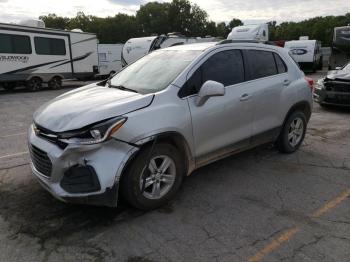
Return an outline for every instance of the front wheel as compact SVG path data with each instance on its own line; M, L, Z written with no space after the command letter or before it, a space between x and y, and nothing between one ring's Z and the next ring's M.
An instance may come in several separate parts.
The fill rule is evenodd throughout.
M165 204L171 199L172 199L180 187L184 176L184 169L183 162L178 151L174 146L167 144L159 144L157 145L148 147L142 150L138 156L134 159L125 172L122 177L120 187L122 195L131 205L139 209L145 210L149 210L157 208Z
M300 146L304 139L306 131L307 124L305 114L300 111L295 111L289 116L284 125L277 141L277 147L280 152L285 153L292 153L296 151Z

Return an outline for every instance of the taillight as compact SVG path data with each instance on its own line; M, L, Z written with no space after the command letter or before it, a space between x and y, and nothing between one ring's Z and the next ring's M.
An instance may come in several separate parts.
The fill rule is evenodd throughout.
M314 91L314 80L312 78L308 77L305 76L305 80L307 81L308 85L310 88L313 93Z

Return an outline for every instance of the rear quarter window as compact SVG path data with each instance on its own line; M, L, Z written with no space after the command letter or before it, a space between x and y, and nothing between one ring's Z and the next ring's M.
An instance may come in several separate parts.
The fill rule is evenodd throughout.
M278 54L274 53L273 56L274 54L275 62L276 62L277 70L279 74L287 72L287 67L285 63L282 59Z

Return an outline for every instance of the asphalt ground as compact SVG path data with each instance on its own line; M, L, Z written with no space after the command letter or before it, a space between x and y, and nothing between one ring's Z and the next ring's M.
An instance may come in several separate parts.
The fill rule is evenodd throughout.
M150 212L140 212L121 202L117 209L65 204L55 199L38 184L31 174L28 156L26 133L35 109L56 96L86 83L78 82L66 82L62 90L45 90L33 93L21 89L11 92L0 90L0 261L117 261L140 262L177 261L350 261L350 110L343 108L322 108L315 104L305 140L299 151L290 155L279 154L273 146L264 146L222 160L199 169L186 178L180 191L174 200L166 206ZM326 72L309 75L316 80Z

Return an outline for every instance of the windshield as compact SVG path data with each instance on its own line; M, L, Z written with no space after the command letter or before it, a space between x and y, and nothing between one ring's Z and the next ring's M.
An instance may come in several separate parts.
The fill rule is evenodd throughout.
M112 78L110 82L111 87L119 87L126 90L132 90L142 94L153 93L165 89L185 68L193 59L199 55L201 51L195 50L159 50L151 53L133 63Z

